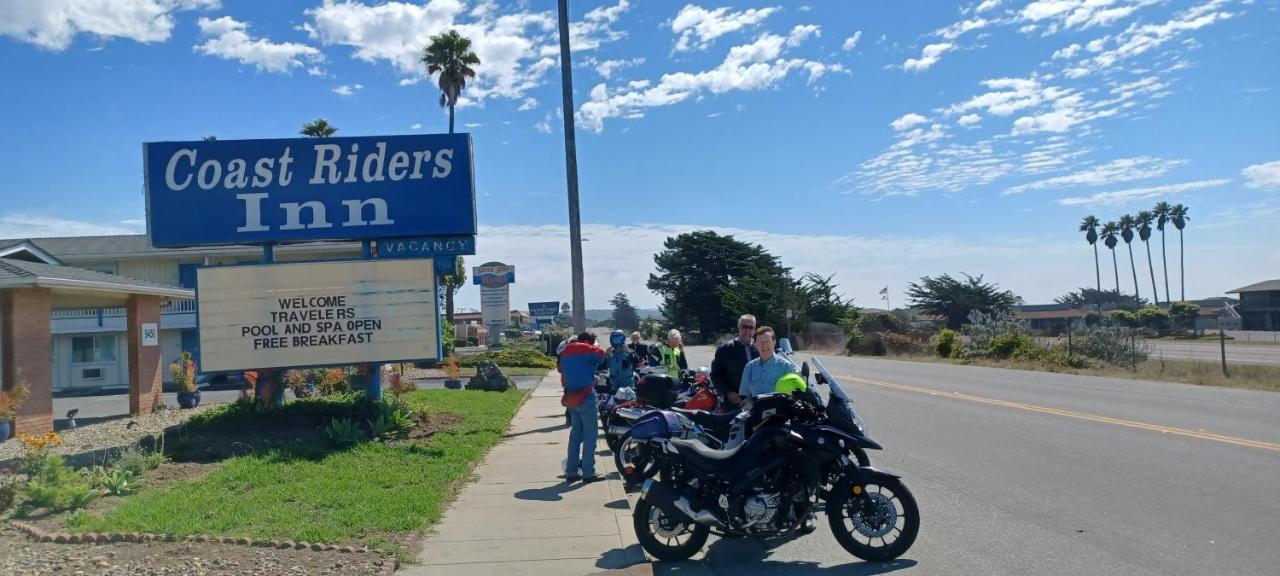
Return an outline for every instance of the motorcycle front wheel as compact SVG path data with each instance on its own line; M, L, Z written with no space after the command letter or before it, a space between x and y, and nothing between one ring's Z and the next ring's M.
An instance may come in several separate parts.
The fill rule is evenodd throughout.
M914 497L900 479L881 474L874 474L863 484L856 484L847 476L837 484L828 498L826 512L830 528L836 539L846 551L861 559L874 562L885 562L899 557L911 547L918 534L920 523L920 513Z
M660 509L643 499L637 502L633 515L633 525L636 536L645 551L660 561L680 561L687 560L703 548L709 536L709 528L687 518L671 519Z

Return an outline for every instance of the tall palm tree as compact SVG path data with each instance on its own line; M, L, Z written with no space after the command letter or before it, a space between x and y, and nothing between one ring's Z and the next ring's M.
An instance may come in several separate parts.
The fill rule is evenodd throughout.
M1155 216L1150 212L1145 211L1140 211L1136 216L1136 220L1139 236L1146 246L1149 269L1153 290L1153 302L1159 304L1159 294L1154 275L1154 268L1151 257L1149 241L1152 231L1151 226Z
M1133 256L1131 242L1134 237L1134 229L1136 225L1136 221L1133 216L1125 214L1121 217L1118 223L1120 230L1121 236L1128 248L1135 291L1135 301L1140 300L1140 292L1136 272L1136 267Z
M1170 219L1179 232L1180 286L1180 299L1186 302L1185 293L1185 266L1183 236L1183 230L1190 219L1188 215L1189 208L1179 203L1174 205L1170 212Z
M466 84L468 78L475 79L476 73L472 66L481 64L479 57L471 50L471 39L461 36L455 29L445 33L431 37L430 42L424 49L420 62L426 65L428 75L439 74L438 85L441 92L439 103L441 107L447 107L449 111L449 132L454 133L454 112L457 101Z
M1086 240L1093 248L1095 259L1095 269L1097 288L1098 292L1101 293L1100 270L1097 248L1098 232L1099 221L1094 215L1089 215L1083 219L1079 227L1079 231L1086 232Z
M1161 233L1162 254L1164 282L1166 290L1166 305L1171 301L1171 293L1169 287L1167 268L1167 256L1165 240L1165 227L1168 222L1172 206L1167 202L1162 201L1155 205L1153 209L1153 213L1157 220L1157 228Z
M300 133L304 136L316 138L329 138L339 130L329 123L323 118L319 118L311 122L304 124Z
M1115 253L1115 248L1118 243L1119 226L1115 221L1108 222L1103 226L1100 234L1105 244L1111 251L1113 259L1113 269L1115 281L1116 293L1116 303L1119 304L1119 299L1121 292L1118 277L1118 266Z

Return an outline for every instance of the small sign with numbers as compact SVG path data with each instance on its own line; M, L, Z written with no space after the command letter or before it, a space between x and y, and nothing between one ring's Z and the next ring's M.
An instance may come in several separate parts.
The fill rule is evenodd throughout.
M141 334L142 346L149 347L158 346L158 323L141 323Z

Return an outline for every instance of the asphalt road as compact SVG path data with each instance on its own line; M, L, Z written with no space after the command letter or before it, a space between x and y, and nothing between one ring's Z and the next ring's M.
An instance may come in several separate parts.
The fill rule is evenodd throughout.
M1153 574L1276 574L1280 555L1280 394L1263 392L972 367L824 356L824 364L851 392L872 436L887 448L871 454L873 464L899 472L920 503L923 527L913 548L897 562L885 565L865 564L838 547L823 518L817 533L785 542L712 539L702 560L656 566L659 574L883 574ZM691 360L709 364L710 348L691 348Z

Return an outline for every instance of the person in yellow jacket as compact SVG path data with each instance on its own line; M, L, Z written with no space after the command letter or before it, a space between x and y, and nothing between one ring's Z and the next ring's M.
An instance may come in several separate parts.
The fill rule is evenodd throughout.
M680 371L688 368L687 360L684 352L681 333L676 329L672 329L668 333L666 342L658 345L656 351L659 365L666 367L668 375L678 376Z

